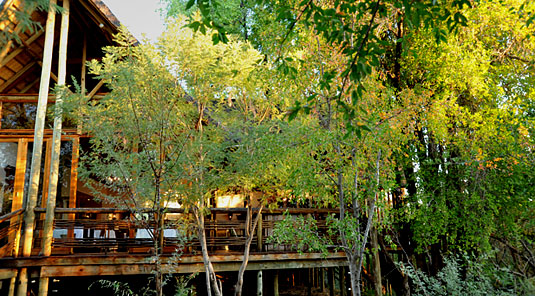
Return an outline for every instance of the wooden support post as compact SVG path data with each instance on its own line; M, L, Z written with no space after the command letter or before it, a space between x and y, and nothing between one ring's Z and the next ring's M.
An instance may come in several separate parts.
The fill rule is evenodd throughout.
M274 292L274 296L279 296L279 275L278 271L275 271L274 273L273 286Z
M18 140L17 159L15 173L15 179L13 193L13 198L11 211L13 212L22 208L23 204L24 188L25 178L25 174L27 159L27 153L28 143L27 139L22 138ZM17 223L16 232L9 234L9 241L13 242L12 257L18 257L20 242L21 232L21 228L20 217L13 217L10 221L10 228L14 228Z
M345 276L344 272L345 268L343 266L339 266L339 282L340 292L340 296L344 296L346 295L345 280Z
M50 9L48 13L45 32L45 38L43 60L43 65L41 74L40 87L34 133L34 142L29 185L28 201L26 205L22 256L26 257L30 256L33 243L33 237L35 217L34 208L36 207L39 185L40 169L42 155L43 137L50 78L54 37L55 15L55 9ZM19 291L19 295L25 295L27 288L27 273L24 273L26 285L24 287L22 281ZM49 0L50 7L56 5L56 0Z
M335 283L334 272L333 273L334 268L332 267L328 268L327 269L327 273L329 289L329 296L334 296L335 287Z
M49 278L47 277L40 277L39 288L38 296L47 296L48 294L49 282Z
M17 288L17 296L27 296L28 279L27 268L22 268L19 273L19 284Z
M73 139L71 168L70 191L68 208L76 208L77 192L77 172L79 157L80 139L77 137ZM68 233L68 238L74 238L74 229L69 228ZM72 221L75 219L75 214L68 214L66 218Z
M263 279L262 270L259 270L257 274L257 296L262 296L263 294Z
M13 296L15 295L15 291L16 285L17 273L15 276L10 279L10 284L8 292L8 296Z
M261 213L256 214L260 216L258 220L257 227L257 250L260 252L262 252L263 248L263 224L262 222L263 218Z
M319 268L319 273L320 291L323 293L325 290L325 269L322 267Z
M58 84L60 91L56 98L55 110L56 114L54 121L54 125L51 156L50 173L46 207L46 214L43 229L43 237L41 254L44 256L50 256L53 231L54 213L56 202L59 173L59 163L61 143L62 117L62 105L66 76L66 68L67 44L69 21L69 15L70 5L69 0L63 0L63 10L61 19L58 72L59 78ZM46 285L42 285L48 287L48 278L46 278Z
M307 296L311 296L312 294L313 279L311 278L313 277L312 272L312 268L306 268L307 274L305 278L306 282Z

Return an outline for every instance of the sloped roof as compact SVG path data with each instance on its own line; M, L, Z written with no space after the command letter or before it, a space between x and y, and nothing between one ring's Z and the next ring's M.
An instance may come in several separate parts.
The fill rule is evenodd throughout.
M19 40L12 40L7 44L0 45L0 94L29 94L38 92L40 74L43 49L45 36L44 29L46 22L46 12L32 11L31 18L37 25L35 29L22 32L17 31L18 24L14 13L10 13L8 19L0 23L4 30L10 30L17 33ZM81 78L82 56L85 41L86 46L87 60L102 57L102 47L113 44L113 34L117 33L120 23L119 21L102 0L71 0L69 35L67 56L68 64L67 70L68 84L73 84L72 75L79 84ZM15 11L24 11L24 0L7 0L3 2L2 12L8 9ZM53 59L51 86L55 84L55 73L57 73L57 52L56 49ZM55 47L58 47L59 27L59 17L56 17ZM87 79L87 90L97 83Z

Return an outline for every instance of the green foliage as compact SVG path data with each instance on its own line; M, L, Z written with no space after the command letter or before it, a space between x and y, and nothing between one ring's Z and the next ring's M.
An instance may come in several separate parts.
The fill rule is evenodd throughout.
M131 289L129 284L119 281L106 280L102 279L91 284L88 289L89 290L97 288L108 289L112 290L114 296L144 296L155 295L154 291L150 289L150 285L143 288L138 292L135 292ZM175 282L175 290L173 296L194 296L196 295L195 291L188 286L189 281L194 277L188 276L177 276L173 278Z
M413 282L415 289L415 295L432 295L434 296L445 295L530 295L535 292L534 287L529 282L522 279L513 274L510 270L493 266L481 259L472 259L467 256L457 258L452 256L446 258L444 267L438 272L436 276L430 276L419 270L415 270L411 265L402 265L403 271L407 273Z
M321 253L325 256L327 256L329 252L329 248L333 244L327 239L329 238L320 234L316 220L311 217L306 217L301 215L297 216L292 216L286 213L281 221L278 221L275 225L273 233L267 240L268 243L274 243L278 245L290 245L296 248L298 252L317 252Z
M0 26L7 26L0 31L0 48L4 48L9 42L13 40L20 44L21 42L19 35L15 30L15 26L20 27L20 33L24 33L29 32L31 35L41 28L41 24L31 19L32 11L49 11L47 10L52 9L61 14L61 7L54 5L54 7L49 7L49 0L24 0L20 9L16 9L11 6L5 7L7 1L3 1L0 6Z

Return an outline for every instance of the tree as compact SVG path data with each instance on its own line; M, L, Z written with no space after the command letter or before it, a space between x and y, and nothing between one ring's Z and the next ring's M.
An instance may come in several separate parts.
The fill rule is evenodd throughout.
M262 68L260 55L246 43L233 39L227 43L214 45L210 36L195 33L184 25L184 19L178 19L169 25L168 30L155 45L135 45L123 30L117 37L118 46L105 48L106 54L101 62L92 61L89 67L92 73L105 80L111 91L103 100L85 102L83 124L85 131L91 135L92 151L83 158L83 171L80 175L92 183L96 195L117 205L143 214L150 207L150 220L145 227L153 229L156 290L161 296L164 279L160 259L163 243L164 218L169 202L176 202L193 217L191 223L199 240L206 271L208 294L221 295L222 291L211 264L206 241L204 217L209 213L210 200L215 192L237 191L249 194L254 189L265 185L268 174L261 174L258 168L279 154L258 144L260 131L269 128L268 119L277 116L277 111L262 96ZM254 220L252 209L249 202L247 237L244 255L247 259L258 217ZM240 280L247 264L244 259Z

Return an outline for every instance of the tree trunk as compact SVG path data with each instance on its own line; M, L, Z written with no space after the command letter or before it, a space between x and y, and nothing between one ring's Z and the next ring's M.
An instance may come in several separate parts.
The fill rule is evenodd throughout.
M222 296L222 290L218 283L208 252L204 224L204 217L202 213L197 209L194 213L196 217L198 234L202 252L203 262L205 267L206 277L206 281L208 296L212 296L211 295L212 290L216 296Z
M375 294L377 296L382 296L382 283L381 268L379 254L379 249L377 229L376 227L372 227L370 245L371 245L373 261L374 273L373 271L374 276L373 278L374 282Z
M248 264L250 249L251 244L254 236L255 230L261 217L261 213L263 208L263 204L259 210L256 217L254 222L250 228L249 225L244 226L248 228L247 234L247 238L244 253L244 257L241 265L239 270L237 282L235 286L235 296L242 296L243 281L244 273L246 268ZM247 222L248 220L247 224L251 224L252 216L252 210L250 206L249 207Z
M351 258L348 263L349 263L350 279L351 287L351 291L353 296L359 296L361 295L360 284L360 273L361 268L357 266L357 262L358 261L353 258Z

